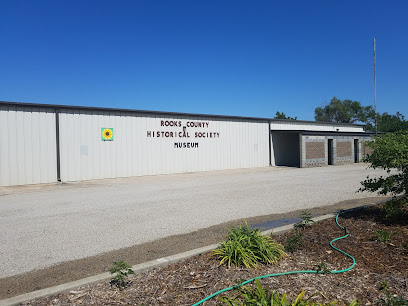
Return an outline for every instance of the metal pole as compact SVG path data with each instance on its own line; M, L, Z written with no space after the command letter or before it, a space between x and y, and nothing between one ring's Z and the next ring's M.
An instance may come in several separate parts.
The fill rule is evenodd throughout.
M376 95L376 49L375 51L376 44L375 37L373 41L374 51L374 100L375 118L375 134L377 135L378 130L377 125L377 112Z

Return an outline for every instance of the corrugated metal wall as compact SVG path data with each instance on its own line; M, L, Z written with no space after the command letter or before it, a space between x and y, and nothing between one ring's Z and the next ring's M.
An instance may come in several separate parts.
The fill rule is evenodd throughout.
M56 136L55 113L53 109L29 107L21 107L4 105L0 105L0 186L22 185L40 183L48 183L57 181L56 160Z
M152 114L140 112L112 111L100 109L87 109L52 106L18 105L6 102L0 105L0 186L6 186L57 182L56 108L59 111L60 177L62 181L71 181L162 174L258 167L269 166L269 123L261 120L176 114ZM341 131L339 132L363 132L363 126L338 126L318 123L271 121L270 130ZM102 141L102 128L112 128L114 133L113 141Z
M256 167L269 166L269 161L268 123L232 120L232 119L197 118L182 116L149 115L119 112L65 110L60 113L61 180L69 181L174 173ZM114 136L114 141L101 141L101 128L113 128ZM182 146L190 142L190 147L177 148L178 143ZM184 128L189 137L182 137ZM166 122L171 125L174 121L177 126L165 126ZM199 125L201 122L202 127L193 127L189 125Z

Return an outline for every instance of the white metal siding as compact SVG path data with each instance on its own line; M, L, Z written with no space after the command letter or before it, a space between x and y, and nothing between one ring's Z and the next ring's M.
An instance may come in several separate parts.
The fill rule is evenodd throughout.
M120 111L72 109L64 108L59 114L61 177L62 181L72 181L107 178L189 172L269 166L269 134L267 122L234 118L197 117L188 115L150 114ZM55 182L57 178L55 109L51 107L37 107L0 104L0 186L6 186ZM316 131L363 132L363 126L334 125L291 121L271 121L271 130L297 130ZM184 125L189 134L189 138L171 137L148 137L146 132L168 132L178 136ZM101 141L101 128L114 128L114 141ZM214 138L195 138L195 132L220 133ZM176 148L174 143L197 143L199 147L189 148ZM173 121L182 122L182 126L161 126L161 121ZM206 127L187 127L187 122L204 122Z
M57 180L56 167L56 143L55 120L55 112L51 109L28 107L23 107L0 105L0 186L7 186L31 184L55 182Z
M239 121L226 118L217 120L210 118L192 119L186 116L149 115L119 112L86 111L60 111L60 127L61 175L62 181L71 181L107 178L189 172L269 166L269 159L268 123ZM193 127L185 127L190 137L186 138L147 137L147 131L155 132L160 131L178 133L182 131L187 122L203 122L208 123L208 127L203 128ZM101 141L101 128L113 128L114 134L114 141ZM161 127L161 120L182 121L182 127ZM194 138L196 132L219 133L219 138ZM198 143L198 148L174 148L176 142ZM81 146L88 149L88 155L81 154Z
M317 122L309 123L301 122L297 122L293 119L292 121L284 122L283 121L271 122L271 130L299 130L310 131L333 132L364 132L363 126L358 126L336 125L335 123L328 125L329 124L324 124Z

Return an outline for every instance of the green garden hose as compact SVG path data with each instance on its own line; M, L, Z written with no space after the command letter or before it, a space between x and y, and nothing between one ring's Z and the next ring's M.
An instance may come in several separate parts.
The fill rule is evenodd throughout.
M264 275L253 278L245 281L240 284L227 288L221 290L216 292L211 295L192 305L192 306L196 306L201 304L206 301L222 293L242 286L255 280L256 279L260 279L264 278L284 275L299 274L319 274L326 273L325 271L311 270L307 270L303 271L292 271L273 274ZM344 229L346 235L334 239L330 242L330 246L337 251L349 257L353 262L351 266L347 268L342 270L338 270L330 271L330 273L342 273L351 270L355 266L356 262L352 256L345 252L335 247L334 247L332 243L338 240L343 239L349 236L349 231L338 223L338 218L341 212L339 212L336 217L336 223L340 228Z

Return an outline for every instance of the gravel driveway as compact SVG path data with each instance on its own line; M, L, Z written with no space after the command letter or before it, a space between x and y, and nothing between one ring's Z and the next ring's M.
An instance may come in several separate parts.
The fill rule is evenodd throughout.
M233 220L334 204L341 201L372 196L376 194L356 193L360 182L368 175L374 175L380 172L369 169L363 164L356 165L305 169L269 167L263 168L142 177L32 186L0 187L0 265L1 277L11 276L46 267L65 261L78 259L158 239L172 235L187 233L214 225Z

